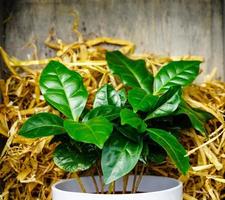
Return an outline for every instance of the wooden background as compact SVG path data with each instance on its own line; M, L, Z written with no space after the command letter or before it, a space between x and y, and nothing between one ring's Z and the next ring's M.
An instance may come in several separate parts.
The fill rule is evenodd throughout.
M162 55L170 55L174 56L187 54L200 55L205 57L205 64L203 64L204 74L210 73L213 67L218 67L218 77L225 79L224 40L224 1L220 0L13 0L5 0L0 11L4 17L8 17L5 23L0 29L4 38L0 40L10 55L25 59L29 58L31 49L22 48L31 38L35 38L37 42L39 56L42 58L52 53L43 44L51 27L55 27L58 36L62 38L65 42L70 42L76 39L71 30L71 26L73 19L70 13L74 8L79 12L80 18L80 29L86 38L92 38L98 36L105 36L116 37L130 40L136 44L138 52L149 52ZM10 10L10 12L4 13L6 10Z

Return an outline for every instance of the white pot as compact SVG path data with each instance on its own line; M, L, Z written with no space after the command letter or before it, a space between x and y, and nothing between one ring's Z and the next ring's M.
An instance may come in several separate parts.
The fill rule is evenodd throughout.
M182 183L175 179L165 177L153 176L143 176L143 177L138 190L142 193L126 194L97 194L92 180L90 177L81 177L83 183L87 192L88 193L84 193L80 192L80 187L78 183L73 179L64 180L60 181L52 186L53 200L183 200L182 189ZM116 181L115 186L115 191L122 191L123 182L121 178L120 180ZM131 191L133 180L133 176L129 176L128 184L127 187L127 191ZM96 181L100 188L99 178L96 176ZM105 190L106 192L109 186L105 186Z

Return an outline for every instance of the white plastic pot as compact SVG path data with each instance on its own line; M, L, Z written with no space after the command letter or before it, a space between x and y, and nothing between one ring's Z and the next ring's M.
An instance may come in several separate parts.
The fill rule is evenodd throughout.
M84 193L80 192L80 187L76 180L72 179L64 180L60 181L52 186L53 200L183 200L182 189L182 183L175 179L165 177L153 176L143 176L143 177L138 190L141 193L129 194L97 194L92 180L90 177L83 177L81 178L87 192L88 193ZM122 191L123 183L122 179L116 181L115 187L115 191ZM127 191L131 191L133 180L133 176L129 176L128 184L127 187ZM100 189L100 185L98 177L95 178ZM106 192L109 186L105 186L105 190Z

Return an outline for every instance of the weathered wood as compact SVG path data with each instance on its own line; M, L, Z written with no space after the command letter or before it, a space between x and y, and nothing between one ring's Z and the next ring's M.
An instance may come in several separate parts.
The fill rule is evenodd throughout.
M0 0L0 46L3 46L3 1ZM2 77L3 65L1 58L0 61L0 79ZM1 95L0 97L1 99Z
M0 1L0 43L2 46L3 42L3 1Z
M31 37L37 38L37 45L39 49L39 56L42 57L53 54L42 44L47 36L50 27L55 26L58 36L68 42L74 41L75 37L71 30L71 25L73 18L70 14L71 9L76 9L80 15L80 29L85 37L106 36L123 38L133 41L137 46L137 51L142 52L150 52L163 55L172 55L174 56L188 54L201 55L205 57L204 74L209 73L213 67L217 67L219 76L225 78L223 46L222 6L225 4L220 0L124 0L48 0L17 0L14 5L15 7L12 19L7 23L6 28L7 35L6 40L6 48L10 54L21 58L25 58L29 57L30 49L21 49Z
M222 21L223 35L223 54L224 62L223 65L224 63L223 67L225 72L225 0L221 0L222 8ZM225 73L224 75L224 80L225 78Z

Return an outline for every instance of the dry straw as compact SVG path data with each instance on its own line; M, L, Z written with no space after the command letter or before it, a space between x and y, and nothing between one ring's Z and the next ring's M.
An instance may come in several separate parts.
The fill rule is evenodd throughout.
M111 83L117 90L124 86L113 76L110 74L105 61L105 52L108 46L113 46L132 58L141 58L145 60L148 68L155 74L161 66L175 59L173 58L156 56L151 54L134 55L134 44L124 40L109 38L98 38L90 40L83 40L82 36L74 29L78 36L78 41L70 44L65 44L60 39L52 40L55 37L52 31L44 44L55 51L55 57L39 60L32 60L22 61L8 55L1 47L0 54L12 75L6 80L1 80L0 84L0 88L3 98L0 108L0 140L6 140L6 143L1 153L0 164L0 177L2 192L0 199L27 200L38 199L42 200L51 199L51 185L61 178L77 177L77 174L66 173L55 166L52 159L52 154L56 145L50 143L51 137L33 140L24 138L17 134L19 128L26 119L33 114L40 112L52 112L58 115L60 114L45 103L39 89L38 81L41 68L47 64L50 60L57 60L63 63L71 69L78 71L83 76L85 85L89 93L89 100L87 106L91 107L95 92L100 87L106 83ZM210 134L208 139L196 133L193 129L182 131L182 142L186 148L191 159L192 167L187 176L181 176L169 159L161 165L150 165L145 169L145 173L148 173L179 178L184 184L184 200L219 200L225 198L225 127L224 117L225 113L225 83L220 81L213 80L213 77L208 77L208 81L200 85L192 85L186 88L184 92L184 97L191 106L205 110L211 113L215 118L210 121L206 127ZM196 57L185 56L177 59L201 59ZM123 181L126 182L126 176Z

